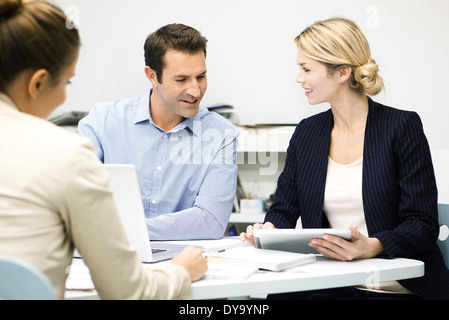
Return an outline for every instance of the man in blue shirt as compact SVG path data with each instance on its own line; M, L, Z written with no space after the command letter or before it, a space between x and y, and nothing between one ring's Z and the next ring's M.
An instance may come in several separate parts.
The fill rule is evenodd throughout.
M87 117L81 120L77 131L91 140L98 156L104 163L121 163L134 164L137 168L150 238L156 240L217 239L223 236L231 213L236 190L237 168L236 159L238 128L216 113L199 106L207 87L206 66L205 62L207 41L196 29L180 24L170 24L159 29L148 37L145 43L145 72L153 87L150 92L141 97L96 104Z

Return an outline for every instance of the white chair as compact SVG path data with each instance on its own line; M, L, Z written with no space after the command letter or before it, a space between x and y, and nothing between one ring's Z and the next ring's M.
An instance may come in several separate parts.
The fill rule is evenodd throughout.
M445 261L446 266L447 266L449 270L449 204L438 204L438 212L439 216L440 232L439 237L437 242L439 246Z
M52 300L56 299L55 293L53 288L49 281L42 272L32 265L16 258L0 256L0 299L9 300Z

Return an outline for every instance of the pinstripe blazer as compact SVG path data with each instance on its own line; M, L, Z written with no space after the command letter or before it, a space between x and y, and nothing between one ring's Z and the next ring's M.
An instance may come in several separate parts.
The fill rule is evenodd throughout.
M424 133L421 121L417 113L395 109L375 102L369 98L369 110L366 124L363 157L363 170L362 191L365 219L369 235L380 240L385 251L380 256L386 258L401 257L418 259L425 262L425 277L401 281L402 285L420 297L431 299L449 299L449 274L436 242L439 230L437 204L437 191L433 167L428 143ZM304 228L314 228L329 227L323 208L324 197L331 132L333 125L333 116L330 110L303 120L299 123L291 139L287 152L285 167L279 178L274 202L267 213L265 221L270 221L278 228L294 228L299 217Z

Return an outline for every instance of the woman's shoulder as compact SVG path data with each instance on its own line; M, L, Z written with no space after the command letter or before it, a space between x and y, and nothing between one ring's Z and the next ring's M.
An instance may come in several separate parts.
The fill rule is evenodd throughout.
M303 145L312 145L318 142L322 141L326 142L330 136L331 131L333 122L333 118L331 110L329 110L316 114L306 118L302 119L296 127L295 131L292 136L291 141L295 146L296 144Z
M18 112L18 116L15 120L15 125L16 139L17 143L22 145L26 149L39 149L41 154L45 154L50 158L53 156L58 157L64 155L72 155L78 153L80 149L91 148L89 140L70 130L60 126L58 126L46 120Z
M411 110L401 109L394 107L389 106L369 99L369 108L368 121L371 122L383 123L385 126L394 127L398 125L402 126L414 123L418 125L422 125L420 117L417 112Z
M369 97L369 112L371 113L378 114L386 116L391 116L402 117L418 115L415 111L397 108L395 107L389 106L373 100Z
M324 111L314 115L305 118L301 120L297 126L297 128L313 128L320 124L332 123L333 119L331 108L326 111Z

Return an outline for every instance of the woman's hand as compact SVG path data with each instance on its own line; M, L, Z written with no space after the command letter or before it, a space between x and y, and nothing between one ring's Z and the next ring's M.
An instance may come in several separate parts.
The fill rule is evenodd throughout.
M203 255L201 249L196 248L192 246L189 246L171 260L171 263L183 266L189 274L191 281L193 282L198 280L204 275L208 268L207 263L207 259Z
M370 238L363 235L357 230L358 226L350 226L351 231L352 229L351 241L348 241L340 237L331 235L324 235L323 239L312 239L309 244L312 247L319 253L326 257L343 261L349 261L358 259L375 257L383 251L383 247L380 241L376 238Z
M257 223L253 225L248 226L245 234L243 231L240 235L240 240L244 242L245 241L249 242L253 247L257 246L255 245L254 236L252 230L257 229L275 229L274 225L270 222L266 222L265 224L261 224Z

